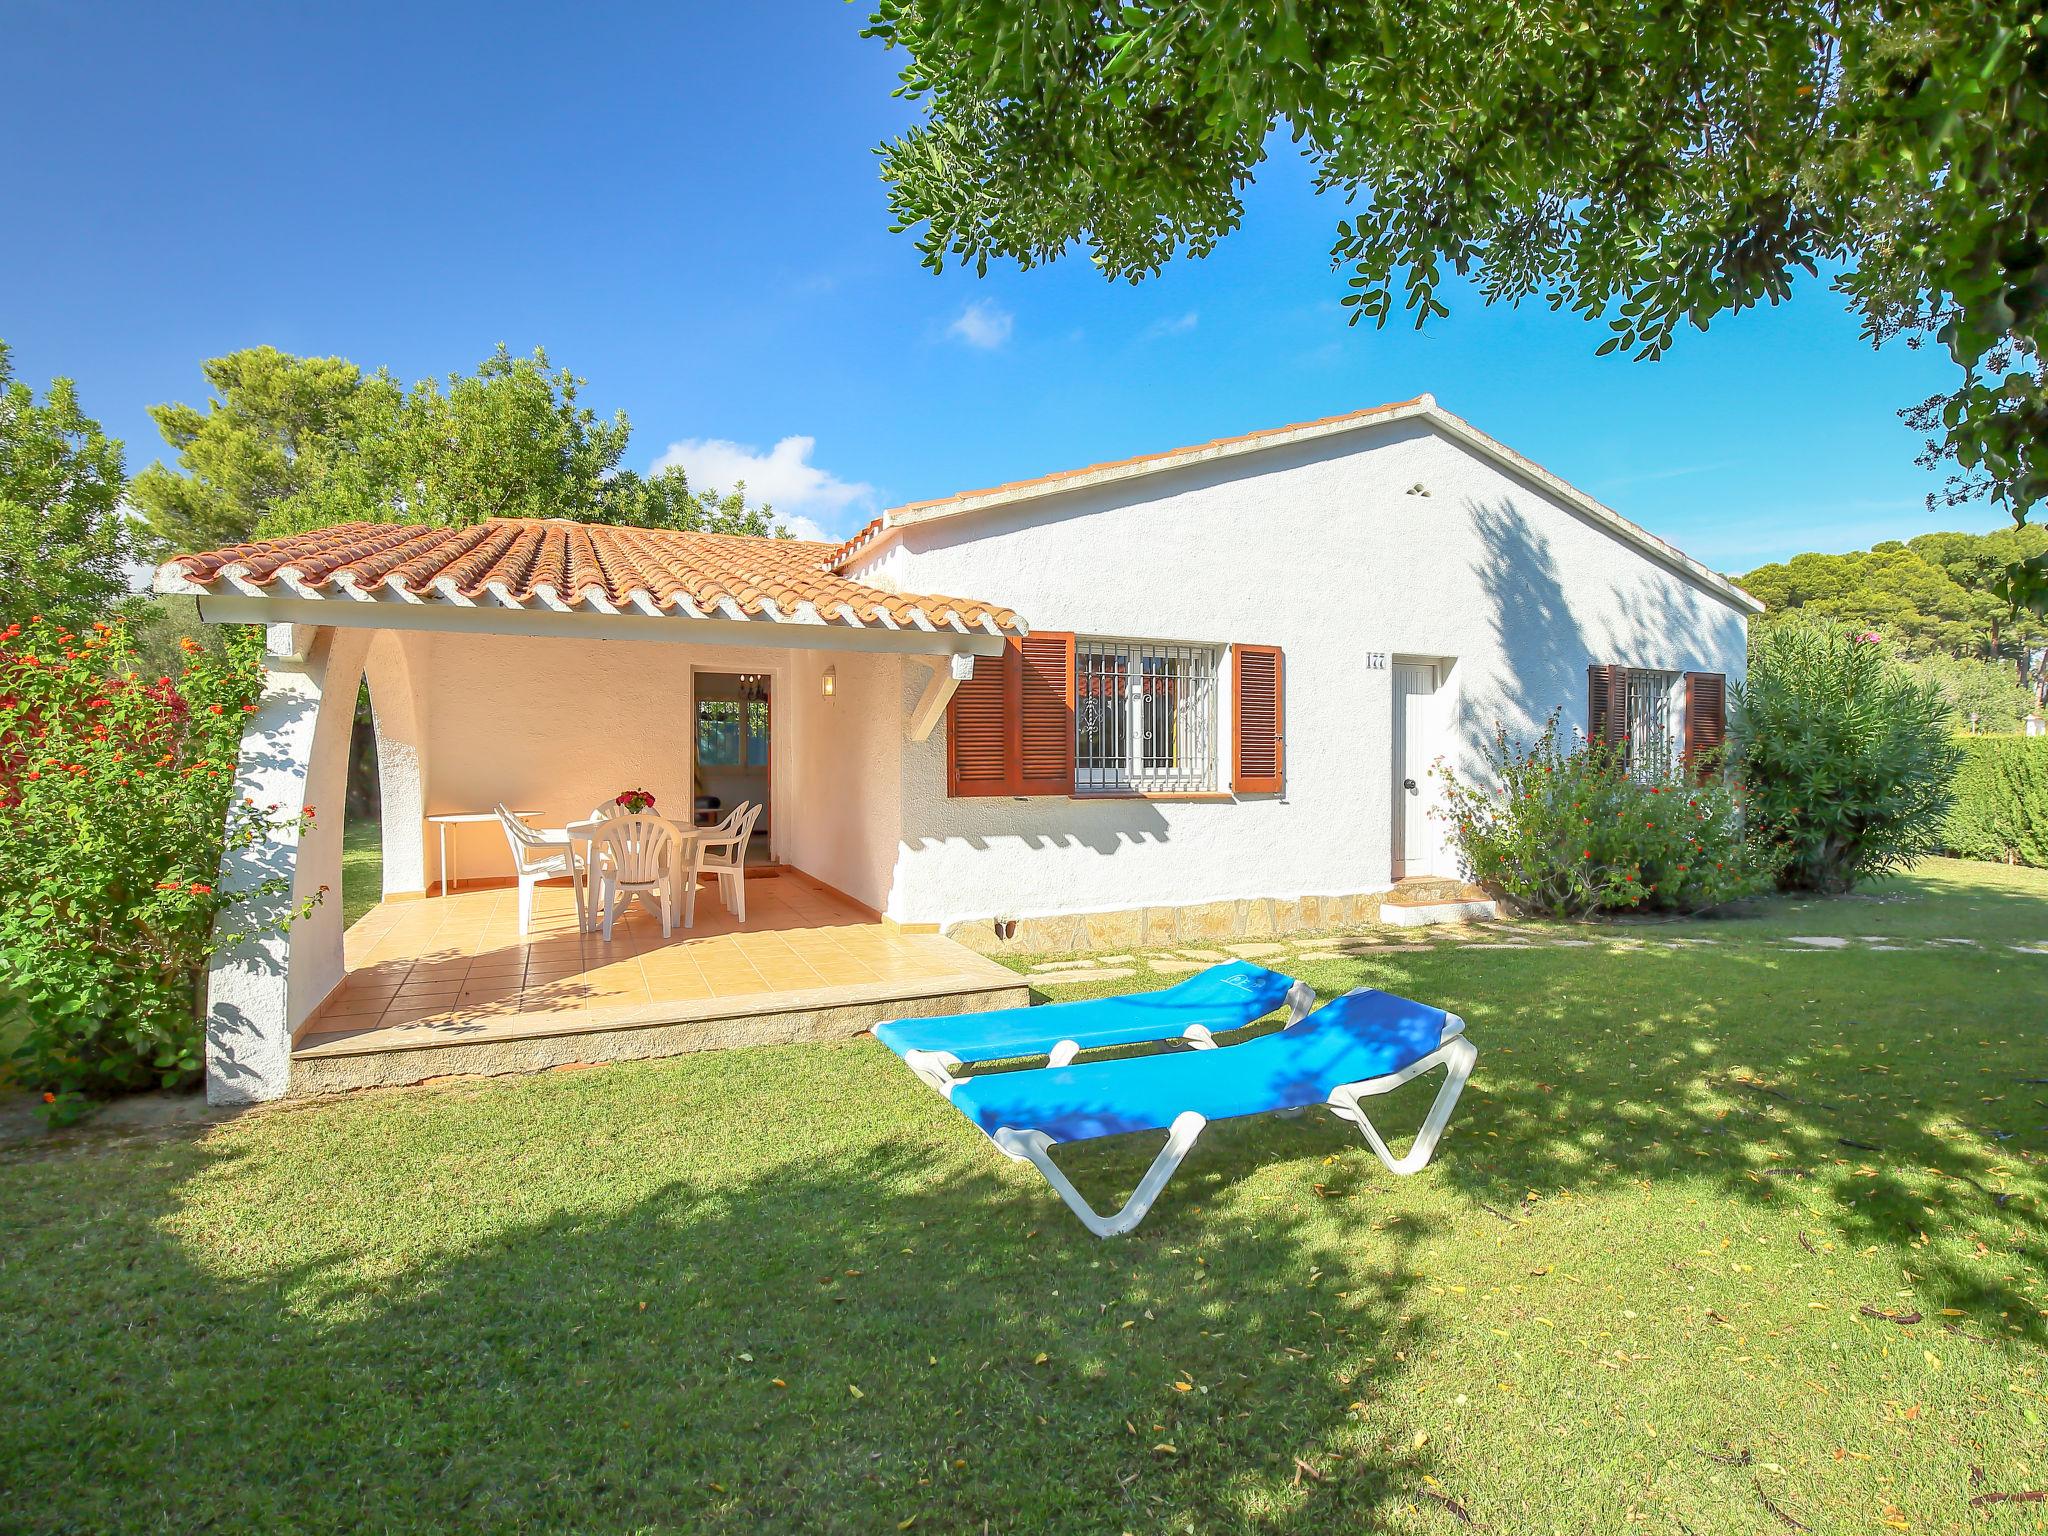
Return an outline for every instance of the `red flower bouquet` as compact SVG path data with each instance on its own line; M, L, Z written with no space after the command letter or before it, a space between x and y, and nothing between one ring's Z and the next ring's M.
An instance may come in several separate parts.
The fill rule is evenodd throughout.
M614 802L630 814L639 814L653 810L656 803L655 796L650 792L643 789L630 789L617 794Z

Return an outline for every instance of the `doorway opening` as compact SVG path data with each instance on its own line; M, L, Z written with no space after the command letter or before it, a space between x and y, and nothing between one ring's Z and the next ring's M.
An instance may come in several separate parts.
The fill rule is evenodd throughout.
M695 762L693 784L695 824L713 826L745 802L763 807L746 852L749 865L773 864L772 740L773 736L772 676L767 673L726 673L699 671L694 676Z
M1432 771L1444 748L1447 663L1435 658L1396 658L1392 665L1392 873L1394 880L1446 875L1442 830L1432 812L1439 802L1441 788Z

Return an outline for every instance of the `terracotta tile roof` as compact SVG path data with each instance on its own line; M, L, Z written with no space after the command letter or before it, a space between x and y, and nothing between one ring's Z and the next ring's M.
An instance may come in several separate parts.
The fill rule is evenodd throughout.
M158 592L218 592L316 598L342 597L790 622L1023 633L1025 627L1012 610L972 599L883 591L837 575L827 567L835 546L826 543L531 519L495 519L463 528L357 522L170 559L157 572Z

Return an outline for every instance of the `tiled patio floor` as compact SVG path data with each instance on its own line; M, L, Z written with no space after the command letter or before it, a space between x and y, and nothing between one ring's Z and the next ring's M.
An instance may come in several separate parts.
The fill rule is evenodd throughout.
M795 873L748 880L748 921L735 922L709 887L699 894L695 927L662 937L658 920L637 905L615 926L613 940L577 932L567 887L541 887L530 933L517 931L516 891L501 887L378 906L351 927L345 940L346 980L299 1034L294 1059L499 1042L544 1035L923 999L919 1012L958 1011L931 1002L955 992L979 997L1023 985L1019 976L938 935L903 934Z

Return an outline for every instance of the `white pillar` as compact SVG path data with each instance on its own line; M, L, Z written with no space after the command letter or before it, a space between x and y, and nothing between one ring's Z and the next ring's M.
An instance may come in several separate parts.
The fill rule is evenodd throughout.
M427 764L421 647L426 636L378 631L370 645L366 665L378 765L382 848L383 896L422 895L427 887L424 812Z
M265 687L256 712L245 719L234 792L290 824L279 836L227 855L220 878L224 890L253 893L276 880L289 880L289 893L253 894L224 913L223 926L247 935L217 951L210 968L206 1025L207 1097L214 1104L254 1103L280 1097L288 1090L292 1033L342 979L340 856L348 740L369 632L272 625L268 632ZM311 899L323 884L328 892L309 917L286 928L282 922L299 904ZM295 821L310 805L315 827L301 836Z

